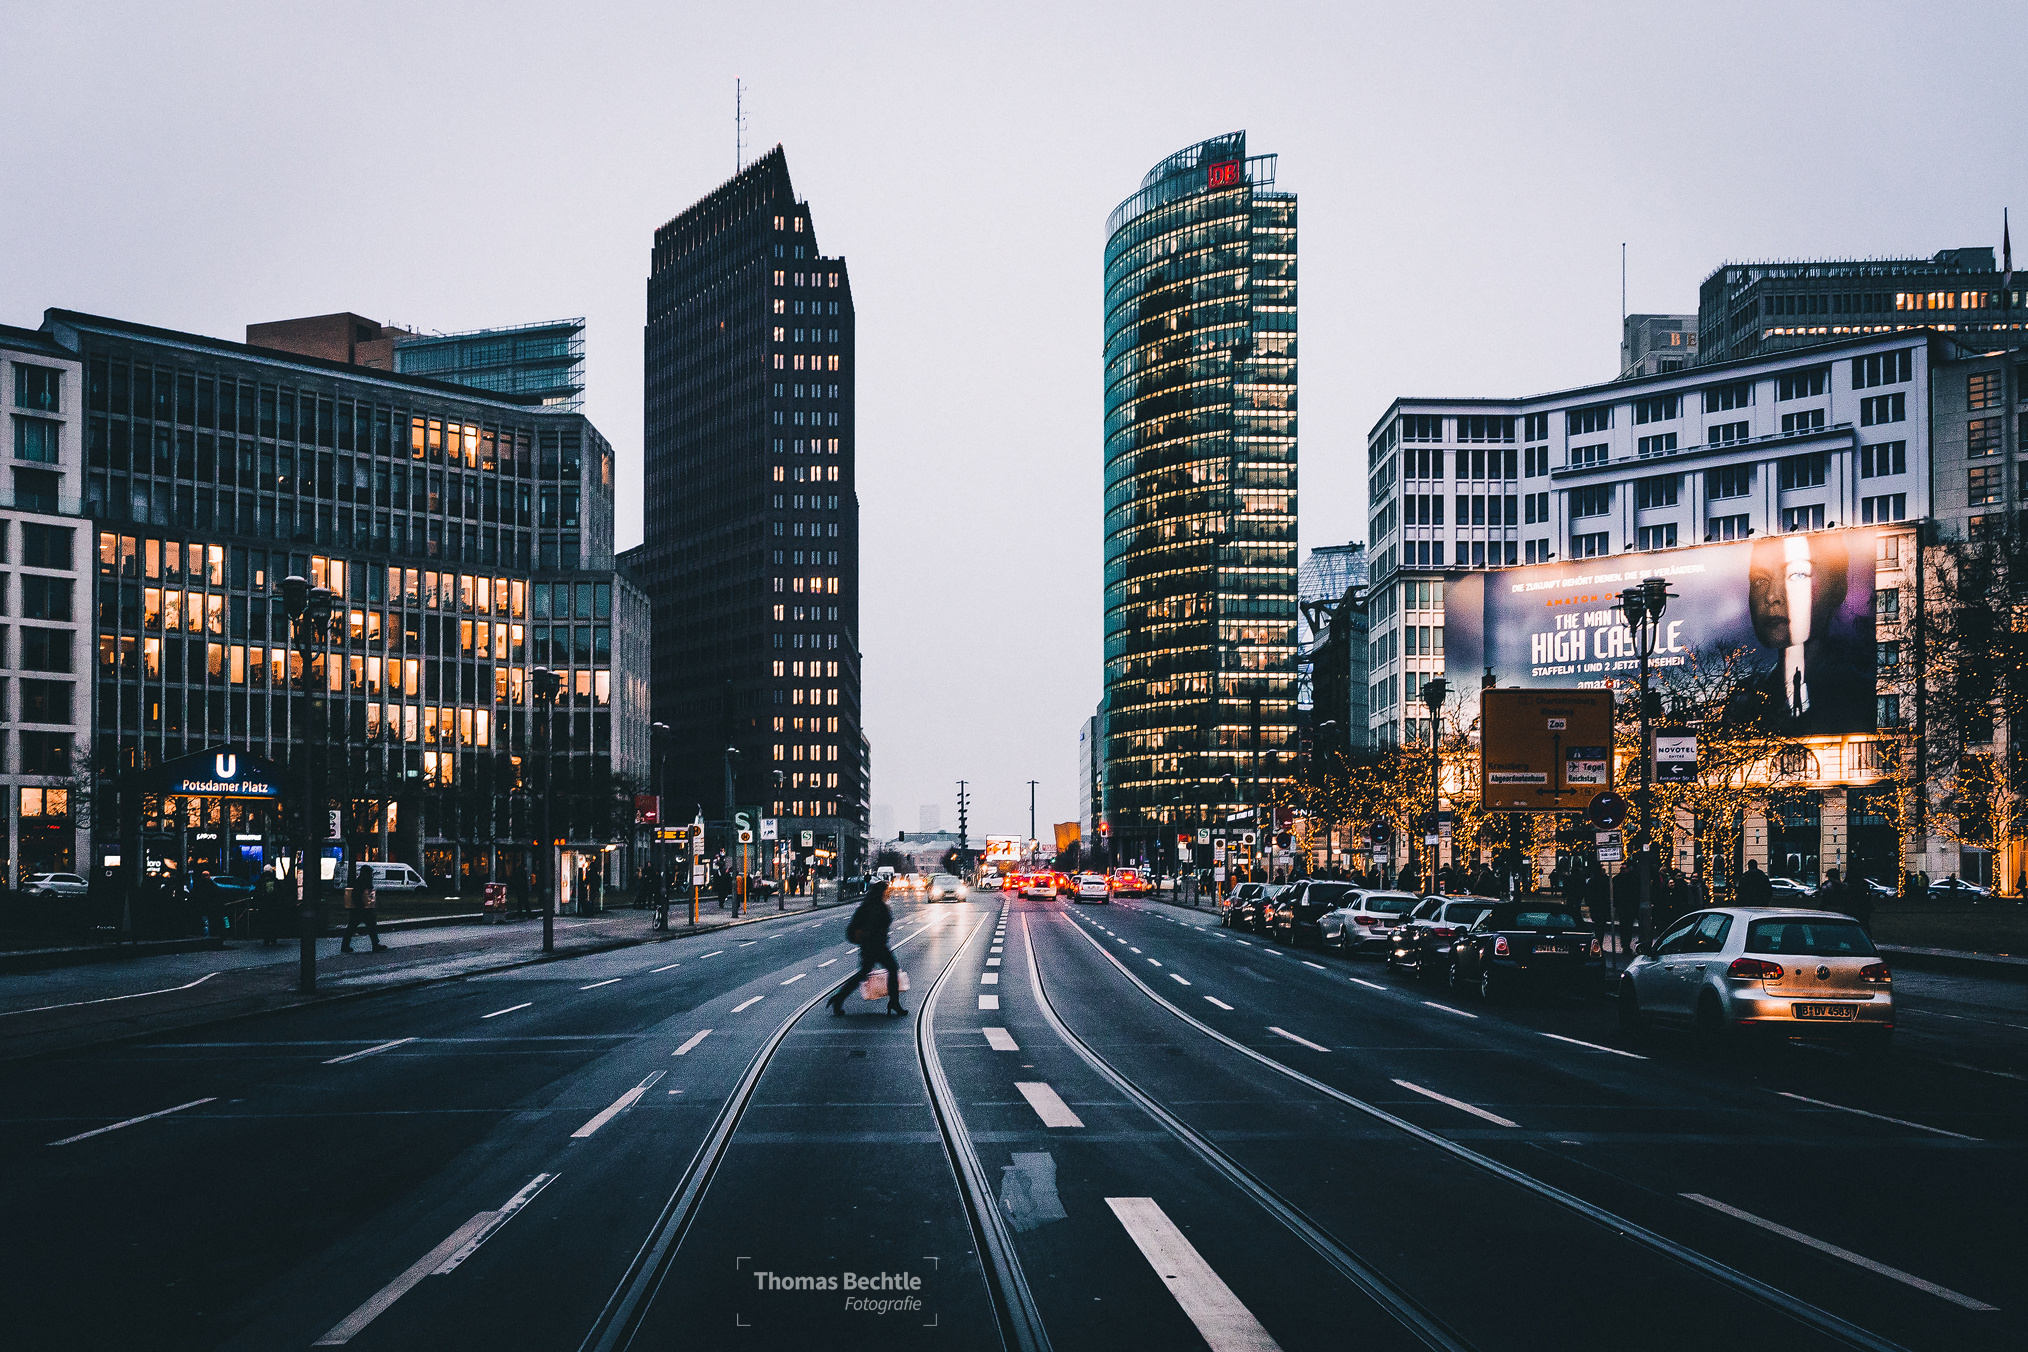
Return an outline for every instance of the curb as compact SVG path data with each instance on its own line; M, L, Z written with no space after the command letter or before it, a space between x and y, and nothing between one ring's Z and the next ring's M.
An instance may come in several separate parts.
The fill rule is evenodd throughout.
M126 1045L147 1041L168 1032L209 1027L230 1022L362 999L552 962L568 960L778 920L805 917L840 908L842 902L806 911L788 911L732 920L723 924L671 930L639 937L590 944L567 952L534 955L444 976L398 981L365 989L314 995L256 1009L219 1014L165 1027L69 1043L45 1049L15 1053L0 1052L0 1063L29 1060L44 1056L63 1055L90 1048Z
M1894 965L1920 971L1936 971L1983 976L2028 984L2028 958L1970 953L1961 951L1887 945L1876 946Z
M197 937L177 940L142 941L130 944L112 943L101 945L21 951L0 954L0 973L30 972L115 961L131 958L224 949L225 940Z

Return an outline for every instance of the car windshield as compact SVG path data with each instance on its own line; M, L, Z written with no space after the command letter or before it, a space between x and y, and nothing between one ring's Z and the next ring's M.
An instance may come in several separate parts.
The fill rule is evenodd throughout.
M1472 923L1489 908L1485 903L1469 902L1457 902L1448 904L1443 907L1441 918L1445 923Z
M1370 912L1388 914L1403 914L1416 904L1416 898L1408 894L1375 894L1359 899L1356 904L1360 909Z
M1579 922L1567 909L1508 904L1492 908L1485 921L1486 928L1505 931L1563 929L1579 928Z
M1345 904L1353 898L1354 887L1347 883L1312 883L1306 892L1306 901L1334 908Z
M943 875L936 875L933 881L938 884L943 885L950 885L955 884L959 881L955 876L945 874Z
M1745 952L1807 956L1874 956L1877 951L1861 926L1852 920L1824 918L1755 920L1749 927L1745 943Z

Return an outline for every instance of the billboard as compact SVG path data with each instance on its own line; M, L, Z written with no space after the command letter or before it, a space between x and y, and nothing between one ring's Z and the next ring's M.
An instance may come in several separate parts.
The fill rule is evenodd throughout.
M1753 693L1770 707L1783 730L1794 735L1866 733L1876 728L1874 610L1876 529L1858 528L1776 535L1681 549L1566 561L1467 575L1447 584L1445 644L1449 668L1475 674L1490 666L1499 685L1528 689L1597 688L1638 671L1633 635L1616 607L1619 592L1648 578L1663 578L1674 593L1661 622L1649 670L1665 690L1669 671L1692 660L1741 650L1751 669Z
M994 836L989 835L986 840L985 862L993 864L1018 862L1024 854L1022 837Z

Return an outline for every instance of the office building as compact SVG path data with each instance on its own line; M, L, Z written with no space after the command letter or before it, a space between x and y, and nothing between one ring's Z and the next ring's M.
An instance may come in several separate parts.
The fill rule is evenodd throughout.
M1299 568L1297 592L1299 608L1298 643L1306 649L1322 637L1321 627L1312 624L1313 603L1335 604L1355 584L1362 586L1368 581L1368 559L1364 543L1353 542L1338 546L1321 546L1310 551Z
M856 872L865 862L869 798L860 703L859 530L854 429L854 309L846 260L819 250L811 208L796 197L782 150L777 147L654 232L645 335L645 542L627 555L627 565L644 580L653 603L653 704L656 718L673 729L668 772L677 810L723 820L730 805L780 818L785 840L805 832L841 851L840 870Z
M91 733L91 525L81 514L84 451L82 366L75 355L36 331L0 325L0 396L7 404L5 435L12 454L8 475L0 487L0 617L0 759L0 848L0 885L12 887L38 872L70 872L89 866L78 831L90 831L93 804L87 767Z
M424 333L371 321L349 312L247 325L246 343L373 369L425 376L491 392L532 396L542 405L568 412L581 412L585 386L584 319L576 318L446 334Z
M134 774L196 752L228 749L297 770L307 744L321 749L349 853L410 862L438 880L474 885L524 868L539 799L551 801L556 832L586 867L633 827L617 795L643 784L648 766L647 685L626 646L647 624L645 596L612 568L613 449L584 417L543 407L535 396L489 394L419 376L52 309L42 333L84 367L85 506L97 523L97 559L96 854L120 854L122 829L140 836L148 855L233 868L275 844L283 823L266 809L229 800L123 795ZM292 574L339 595L328 658L313 656L309 676L330 720L305 726L280 583ZM531 671L544 666L563 678L553 716L556 780L544 789Z
M1620 375L1622 379L1673 372L1695 363L1698 339L1696 315L1637 314L1624 316L1620 360Z
M1942 250L1928 259L1831 260L1722 264L1701 283L1697 322L1699 359L1704 362L1730 361L1836 339L1924 328L1960 336L1970 343L1998 346L2019 341L2028 325L2028 288L1998 265L1989 246Z
M1255 811L1290 768L1297 696L1296 495L1296 198L1275 187L1276 156L1249 154L1243 131L1192 145L1157 164L1108 220L1105 254L1105 660L1106 808L1116 857L1166 857L1180 828Z

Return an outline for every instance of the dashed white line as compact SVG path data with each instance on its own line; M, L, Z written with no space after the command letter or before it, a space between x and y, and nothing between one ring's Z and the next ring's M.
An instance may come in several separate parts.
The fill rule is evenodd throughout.
M988 1010L997 1010L999 1006L999 997L995 994L980 994L978 998L978 1008L983 1011Z
M675 1050L671 1055L678 1056L685 1055L695 1048L712 1033L712 1029L706 1028L694 1034Z
M1375 990L1386 991L1391 988L1376 983L1359 978L1349 978L1352 982Z
M1178 974L1172 972L1168 974L1172 977L1171 978L1186 986L1193 984Z
M816 965L819 969L831 965L840 960L836 958L832 958Z
M999 966L1002 960L1000 957L989 957L987 961L987 966Z
M651 969L651 974L663 972L670 970L681 965L678 963L673 963L655 969Z
M1004 1027L984 1027L981 1031L990 1046L997 1051L1019 1051L1019 1046Z
M315 1342L313 1346L334 1346L346 1344L403 1295L455 1255L489 1226L495 1218L496 1212L484 1211L477 1214L427 1254Z
M614 978L580 987L580 991L598 988L619 982L623 978Z
M999 980L999 973L995 972L986 972L981 974L981 984L997 984Z
M1159 961L1148 957L1147 961L1152 965L1159 967L1164 966Z
M1268 1031L1303 1046L1322 1052L1329 1052L1328 1048L1289 1032L1279 1027L1269 1026Z
M1230 1012L1234 1007L1216 998L1207 995L1204 998L1215 1006L1223 1010Z
M1319 970L1329 970L1322 964L1307 960L1302 960L1303 965L1309 966Z
M1475 1019L1479 1016L1474 1014L1432 1001L1424 1000L1423 1005L1463 1017Z
M700 956L707 958L711 956L718 956L727 950L715 950Z
M589 1120L572 1134L572 1139L588 1138L614 1117L634 1104L665 1072L657 1071L652 1073L642 1082L622 1095L612 1104Z
M328 1059L322 1063L328 1065L340 1064L367 1057L416 1040L413 1036L394 1040L356 1052Z
M764 999L764 996L755 996L733 1007L731 1012L736 1013L741 1012Z
M1543 1036L1600 1052L1605 1052L1633 1059L1649 1059L1643 1055L1556 1034L1544 1032Z
M754 946L758 941L745 941L736 945L741 947L748 946ZM774 938L779 936L770 936Z
M1475 1106L1405 1080L1393 1079L1394 1084L1501 1126L1511 1128L1518 1127L1515 1122Z
M175 1113L216 1100L214 1096L191 1101L171 1108L139 1116L52 1142L51 1146L63 1146Z
M469 1258L487 1240L558 1175L546 1173L536 1176L497 1211L493 1213L490 1222L433 1271L432 1275L447 1275Z
M1016 1082L1015 1087L1037 1113L1046 1127L1058 1128L1062 1127L1083 1128L1083 1122L1062 1100L1055 1090L1045 1082Z
M783 987L806 978L807 973L799 973L780 983Z
M1684 1198L1744 1221L1850 1263L1924 1291L1971 1310L1983 1312L1997 1312L1998 1308L1948 1289L1755 1215L1699 1194L1683 1193Z
M1106 1198L1106 1202L1212 1352L1279 1352L1279 1345L1203 1258L1152 1198Z
M1976 1141L1982 1139L1931 1126L1819 1100L1784 1091L1776 1091L1782 1096L1817 1106L1836 1110L1957 1139Z
M524 1002L482 1016L485 1020L530 1007L533 1002Z

